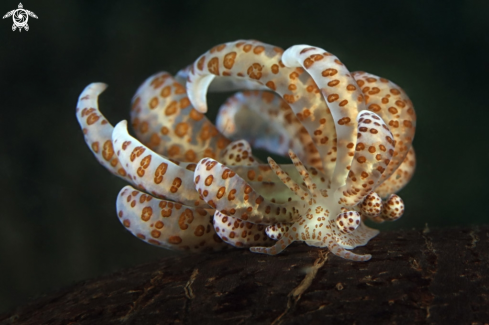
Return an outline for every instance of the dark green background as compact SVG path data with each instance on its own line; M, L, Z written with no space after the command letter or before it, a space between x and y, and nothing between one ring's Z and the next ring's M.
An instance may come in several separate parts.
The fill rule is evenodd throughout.
M488 137L488 68L489 1L158 1L23 1L24 7L39 15L39 19L29 18L30 31L18 33L11 30L12 18L0 21L0 312L25 301L29 297L83 279L110 272L135 264L160 258L170 253L145 244L126 232L115 216L115 201L117 193L124 183L100 167L85 144L75 116L75 107L79 93L91 82L103 81L111 85L100 99L101 110L113 124L128 117L130 99L141 82L150 75L163 69L173 74L214 45L239 39L256 39L285 48L295 44L308 44L324 48L338 56L351 71L364 70L391 79L405 89L414 103L418 118L417 131L414 143L419 161L414 180L401 193L407 208L404 218L386 228L439 227L488 223L487 185ZM0 3L0 15L17 7L19 0L8 0ZM214 114L225 96L211 96L210 115Z

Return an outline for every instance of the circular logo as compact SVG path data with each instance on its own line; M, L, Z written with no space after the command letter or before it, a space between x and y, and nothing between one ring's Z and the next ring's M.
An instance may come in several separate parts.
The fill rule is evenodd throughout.
M22 27L26 25L28 20L28 16L25 10L21 9L17 9L14 14L13 17L14 22L17 27Z

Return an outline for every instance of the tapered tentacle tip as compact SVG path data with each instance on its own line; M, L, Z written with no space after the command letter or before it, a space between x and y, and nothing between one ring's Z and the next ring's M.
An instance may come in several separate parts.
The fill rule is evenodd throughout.
M127 133L127 120L120 120L122 121L118 122L114 128L114 129L113 133L115 134L117 132L126 131Z
M107 89L108 85L104 83L100 82L95 82L97 83L92 83L85 87L85 88L82 92L79 97L79 101L90 99L90 94L96 96L97 96Z

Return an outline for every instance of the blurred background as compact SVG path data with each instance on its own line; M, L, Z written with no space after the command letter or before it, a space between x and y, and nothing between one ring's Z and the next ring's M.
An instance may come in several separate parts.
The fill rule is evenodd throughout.
M413 100L418 118L417 131L414 143L418 160L417 171L412 181L400 194L408 209L401 220L381 227L386 230L437 227L480 225L488 223L487 187L489 180L484 161L489 158L487 124L489 113L487 94L489 43L489 1L266 1L83 1L67 0L27 1L22 4L40 18L29 18L30 31L11 32L12 18L0 20L0 272L0 313L42 293L81 280L108 273L136 264L175 254L143 243L124 230L115 216L115 200L118 192L125 184L100 166L85 144L74 114L78 96L88 83L102 81L111 85L99 100L102 111L112 124L129 117L130 100L140 83L153 73L164 70L173 74L215 45L239 39L256 39L285 48L295 44L308 44L321 47L337 55L351 71L364 70L389 79L401 86ZM229 94L210 95L210 116L214 116L219 106ZM0 3L0 15L17 8L19 0L5 0Z

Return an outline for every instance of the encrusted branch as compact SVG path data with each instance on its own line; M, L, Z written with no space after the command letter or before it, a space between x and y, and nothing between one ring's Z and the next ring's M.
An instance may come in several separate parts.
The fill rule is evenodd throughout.
M217 324L225 323L244 324L425 324L483 324L489 322L489 226L480 228L383 232L368 245L354 250L373 256L369 262L352 262L339 258L320 249L296 244L279 256L258 255L239 249L207 254L184 255L139 266L96 279L85 281L44 296L0 317L0 324Z

